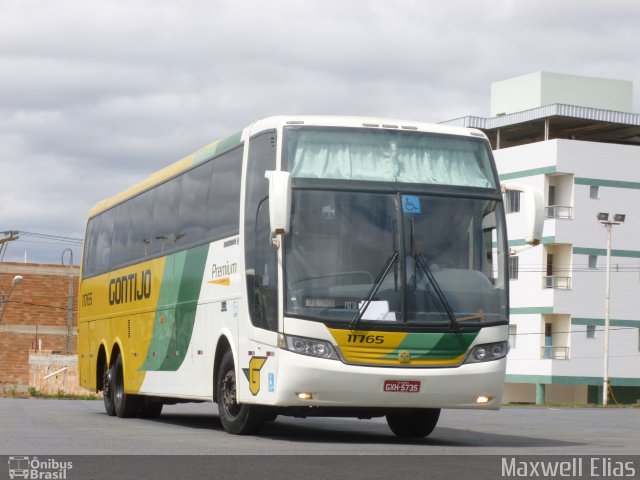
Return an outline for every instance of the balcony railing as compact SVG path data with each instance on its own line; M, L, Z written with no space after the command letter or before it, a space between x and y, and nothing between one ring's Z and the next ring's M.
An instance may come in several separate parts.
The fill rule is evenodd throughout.
M541 349L541 358L544 359L565 360L569 360L570 347L566 346L567 347L547 346L542 346Z
M546 218L565 219L573 219L573 207L567 206L552 205L545 208L545 214Z
M571 289L571 282L572 278L565 276L543 276L543 288L564 289Z

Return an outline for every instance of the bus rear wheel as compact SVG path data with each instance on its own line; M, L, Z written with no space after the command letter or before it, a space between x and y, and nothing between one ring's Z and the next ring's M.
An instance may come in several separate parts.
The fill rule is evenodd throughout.
M390 428L395 435L402 438L423 438L432 433L436 426L440 415L440 409L422 409L405 413L390 414L386 415L387 422Z
M221 362L216 390L219 415L223 427L228 433L235 434L244 435L257 433L262 427L267 420L266 411L259 406L237 403L236 377L232 351L227 351L224 355Z
M113 401L116 415L120 418L135 417L140 409L141 404L140 402L141 398L138 396L125 393L124 378L122 359L121 355L119 353L114 363L112 376L113 382Z
M114 416L116 415L114 403L113 388L113 368L110 368L105 361L102 377L103 403L104 401L105 410L108 416Z

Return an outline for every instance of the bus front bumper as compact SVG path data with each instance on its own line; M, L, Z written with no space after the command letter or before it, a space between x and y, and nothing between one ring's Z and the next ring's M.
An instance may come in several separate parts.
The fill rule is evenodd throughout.
M350 407L385 408L451 408L498 409L501 403L507 358L488 362L467 364L449 368L401 368L349 365L340 361L323 359L297 354L281 349L275 391L275 402L277 406L296 407Z

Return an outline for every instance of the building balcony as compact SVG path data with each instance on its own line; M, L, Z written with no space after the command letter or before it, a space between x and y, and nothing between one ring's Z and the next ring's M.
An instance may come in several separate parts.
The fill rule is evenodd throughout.
M543 288L548 289L571 289L572 277L566 276L562 276L553 275L549 276L543 276Z
M541 359L566 360L570 359L570 347L566 346L563 347L559 346L542 346L541 349Z
M545 207L545 218L550 219L573 219L573 207L569 206L553 205Z

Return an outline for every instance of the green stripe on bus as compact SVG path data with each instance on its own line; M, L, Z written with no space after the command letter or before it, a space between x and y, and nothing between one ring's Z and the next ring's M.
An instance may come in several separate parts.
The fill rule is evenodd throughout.
M197 305L202 285L204 269L206 262L209 246L205 245L185 251L186 256L180 278L176 309L175 310L174 332L170 341L169 355L166 356L159 370L168 371L176 371L184 361L192 336L196 313Z
M194 157L193 164L196 165L226 151L231 149L241 143L241 136L242 132L240 131L208 147L206 147L196 153Z
M192 333L197 303L200 293L203 273L208 252L208 244L188 250L176 253L167 257L158 303L158 308L155 318L152 336L144 363L140 369L145 371L174 371L178 369L185 357Z
M393 359L397 359L400 351L409 351L413 360L428 359L450 359L455 358L465 353L478 334L477 333L409 333L394 351L384 356L383 358Z

